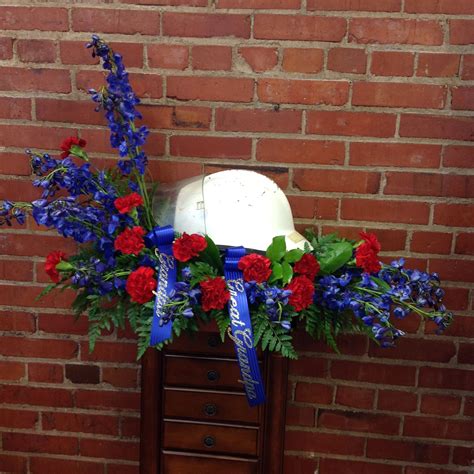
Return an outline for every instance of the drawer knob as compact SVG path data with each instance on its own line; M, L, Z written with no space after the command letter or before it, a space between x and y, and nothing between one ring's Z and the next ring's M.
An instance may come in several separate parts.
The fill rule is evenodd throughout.
M214 348L218 346L220 342L219 337L215 335L210 335L208 339L208 346Z
M211 370L207 372L207 377L208 381L214 382L218 381L220 376L218 372L214 370Z
M215 416L217 413L217 407L215 404L209 403L205 405L204 406L204 413L209 416Z
M210 436L206 436L205 438L204 436L203 442L206 447L213 447L215 445L215 441L214 437Z

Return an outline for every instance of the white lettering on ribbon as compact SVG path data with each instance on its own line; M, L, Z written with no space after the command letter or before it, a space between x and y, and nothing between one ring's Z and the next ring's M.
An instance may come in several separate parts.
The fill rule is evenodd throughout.
M155 310L155 314L159 319L162 314L162 310L168 299L167 290L168 279L168 275L170 270L174 269L175 264L175 260L173 255L168 255L161 253L156 253L159 261L159 269L157 291L152 292L156 295Z

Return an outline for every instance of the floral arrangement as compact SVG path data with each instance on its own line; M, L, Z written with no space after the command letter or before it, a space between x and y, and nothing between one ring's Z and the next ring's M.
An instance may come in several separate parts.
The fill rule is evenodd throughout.
M118 149L119 159L114 169L100 171L91 165L84 140L77 137L65 138L59 158L27 150L35 178L33 185L42 189L42 198L29 203L5 201L0 208L0 224L24 223L27 213L38 223L78 242L77 252L71 256L56 250L47 255L45 270L53 282L43 290L42 296L55 288L72 289L77 293L72 308L77 316L87 313L89 321L90 350L102 332L115 327L123 328L127 321L138 336L138 357L149 347L158 275L158 254L153 238L154 229L158 226L152 211L152 201L155 185L145 180L147 157L142 149L149 129L135 124L141 117L136 107L139 102L131 87L121 57L96 35L87 46L94 56L99 56L107 73L107 85L99 91L89 90L97 111L103 111L108 122L111 146ZM452 316L442 303L444 293L437 275L405 268L403 258L386 265L379 261L380 244L374 234L361 233L361 241L346 240L333 235L320 237L308 230L306 236L310 244L303 249L287 250L284 236L276 236L265 254L249 253L239 260L238 267L243 273L255 345L294 359L297 355L292 344L292 331L299 326L316 339L323 339L336 350L336 337L343 332L364 332L382 346L390 346L404 333L395 326L396 321L414 314L435 322L441 332L450 323ZM172 252L177 262L177 279L163 306L160 324L172 324L173 335L165 344L185 331L198 331L202 324L215 320L224 339L230 322L227 306L231 297L224 275L223 253L207 235L175 235Z

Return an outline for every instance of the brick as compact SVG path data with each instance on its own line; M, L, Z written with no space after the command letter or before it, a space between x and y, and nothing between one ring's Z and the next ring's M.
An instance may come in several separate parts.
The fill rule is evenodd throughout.
M87 317L82 317L76 320L69 314L41 313L38 317L38 330L44 332L58 334L66 334L87 335L88 325Z
M474 398L470 397L469 397L465 399L467 400L466 401L464 409L464 414L468 416L473 416L474 412Z
M167 78L167 97L182 100L203 100L214 101L237 102L251 102L253 95L253 80L246 78L220 77L185 77L183 76L177 77L172 76Z
M2 67L0 70L0 90L11 91L41 91L48 92L67 93L71 91L70 74L68 70L39 68L31 69L26 69L11 67Z
M428 438L432 438L462 440L469 441L474 439L474 434L472 430L472 423L469 421L442 419L438 417L432 417L406 416L405 419L403 434L408 436Z
M297 376L297 375L316 378L326 378L328 374L328 364L326 360L319 358L302 356L296 360L291 360L289 364L290 368L290 373Z
M307 133L311 133L323 135L363 136L386 137L390 137L395 134L396 116L391 114L377 114L365 112L322 111L307 111Z
M427 13L450 14L474 14L474 4L469 0L457 0L455 3L448 0L406 0L405 7L405 11L409 13Z
M318 411L318 427L322 428L348 431L363 432L386 434L397 434L400 426L400 418L396 416L361 412L328 410L323 409Z
M474 196L474 177L463 175L453 175L433 173L388 172L386 175L387 182L384 190L384 194L402 195L415 195L422 196L424 195L469 198Z
M287 72L312 73L317 73L322 70L324 62L324 52L322 49L310 48L285 48L283 54L282 69Z
M98 439L88 439L82 438L80 442L81 455L91 457L103 458L104 452L106 452L108 456L115 460L120 460L118 459L133 461L139 461L139 443L137 442L122 441Z
M16 98L10 97L6 98L0 97L0 118L5 119L11 119L15 120L18 119L31 120L31 99ZM26 162L28 161L26 157L22 155L22 159ZM3 171L3 161L2 164L2 174L6 174Z
M302 426L313 427L315 423L315 409L310 407L303 406L287 405L286 412L286 425L298 426Z
M459 71L460 61L460 55L456 54L430 53L420 53L418 59L417 76L426 77L453 77L457 75Z
M463 56L463 63L461 77L464 80L470 80L474 79L474 54L468 55L470 54L467 54Z
M194 46L192 50L192 56L193 68L196 70L212 70L217 71L221 70L228 71L232 69L232 48L225 46Z
M139 470L139 466L137 463L133 464L113 464L109 463L108 462L107 467L109 471L112 470L114 474L137 474L138 470Z
M72 30L78 32L88 32L117 33L124 34L159 35L159 23L160 17L159 12L155 11L122 10L91 8L77 8L72 10Z
M455 145L451 146L446 146L445 148L443 160L443 166L446 167L474 168L474 147L461 146Z
M45 256L51 250L49 249L57 247L69 254L75 248L74 244L65 241L63 237L29 234L4 234L0 239L0 253L7 255L30 256Z
M474 87L454 87L451 89L452 95L451 108L454 110L474 110Z
M379 439L369 439L367 446L367 458L386 459L399 460L407 462L411 462L443 464L447 464L449 460L449 446L434 446L427 444L417 442Z
M380 184L380 174L376 173L361 171L329 170L294 169L293 186L302 191L333 192L344 192L370 194L377 194Z
M449 254L451 250L452 238L452 234L440 232L421 231L413 232L410 248L412 252L439 254Z
M289 133L297 133L301 131L302 111L282 109L284 110L262 109L226 109L220 108L216 110L216 130L225 131L258 132Z
M352 436L346 436L335 434L320 433L314 432L288 430L285 436L285 450L316 452L349 455L362 455L363 451L363 438Z
M3 337L0 351L1 355L34 358L70 359L76 357L78 348L76 341L44 339L27 339L15 337Z
M474 206L467 204L447 204L441 203L435 205L434 218L433 223L448 226L471 227L474 217Z
M65 369L65 378L76 384L96 384L100 383L100 370L99 366L95 365L66 364Z
M141 106L140 111L143 116L143 122L147 124L150 128L165 129L203 130L209 130L211 117L211 109L206 107L171 106L153 105Z
M4 472L11 473L25 474L28 472L27 468L27 464L28 458L26 457L9 455L0 453L0 466Z
M12 38L4 37L0 37L0 60L12 59L13 55L13 40Z
M81 344L81 360L88 361L113 362L122 363L133 363L136 359L136 343L130 343L114 341L98 341L95 346L94 350L91 354L87 341L83 341Z
M333 361L331 367L331 377L338 379L383 384L414 386L415 382L415 367L409 367L401 365L386 365L373 363L348 361Z
M392 143L351 143L350 148L350 164L360 166L408 167L413 168L438 168L440 163L441 146L437 145L414 144ZM366 128L369 129L369 123Z
M79 408L100 408L104 410L113 410L118 409L135 411L139 410L140 402L140 393L136 392L121 392L109 390L78 390L76 393L76 406Z
M28 379L30 382L57 383L62 383L64 379L63 372L64 372L63 365L59 364L54 364L38 363L28 362Z
M456 353L456 348L452 341L443 341L432 339L413 339L405 338L398 341L396 347L391 350L387 350L375 345L371 345L369 351L369 356L374 357L395 359L440 362L447 363L453 359Z
M250 38L250 16L246 15L232 14L211 14L189 13L165 12L163 15L163 34L166 36L189 37L201 37L205 38L216 37L225 37Z
M419 386L424 387L442 389L466 390L468 391L473 389L474 381L472 371L459 369L426 367L421 367L419 377Z
M379 229L367 229L367 231L376 233L378 239L381 244L384 251L393 251L404 250L407 236L407 234L405 230L382 229L378 228ZM361 236L357 235L357 239Z
M278 59L278 51L276 48L262 47L240 47L238 51L239 55L241 56L254 72L264 72L273 69L277 65Z
M175 161L171 162L167 161L157 161L155 160L150 163L150 171L153 176L159 176L162 183L170 183L196 176L202 174L202 165L201 163L181 161L178 163Z
M375 390L360 387L338 386L335 401L338 404L348 407L366 409L371 409L373 405L374 399Z
M456 45L468 45L474 43L474 21L470 20L450 20L449 24L450 32L450 43Z
M67 10L63 8L21 7L9 6L2 6L0 9L0 30L29 30L52 31L68 31L68 19Z
M94 105L89 101L75 101L56 99L48 99L36 98L36 114L37 120L60 122L65 122L86 124L93 125L106 125L105 119L101 113L97 113L94 109Z
M10 361L0 361L0 380L7 380L16 381L20 380L25 377L25 366L23 363ZM2 349L0 349L0 354L4 355Z
M298 457L294 456L284 455L284 464L283 468L284 470L284 474L292 474L296 472L301 473L314 473L317 469L318 462L317 459L305 458Z
M43 412L42 417L42 430L56 430L64 432L92 433L97 434L112 435L118 435L118 416L108 416L92 414L69 413L55 412Z
M295 346L299 352L306 352L330 354L334 355L334 351L330 348L322 341L316 340L303 331L295 333L293 338ZM360 356L366 353L367 349L367 340L364 336L352 334L354 335L339 335L337 342L339 350L346 355L358 355Z
M456 238L455 253L459 254L470 255L474 255L474 233L459 233Z
M443 297L443 301L446 306L453 310L462 310L467 309L468 305L468 296L469 291L465 288L461 288L445 287L445 296ZM448 333L455 336L455 327L458 331L462 326L467 337L469 337L469 329L467 325L465 320L463 325L460 323L464 320L459 316L461 318L459 321L455 321L450 325L448 329Z
M47 63L51 63L55 61L56 53L55 42L48 40L17 40L17 51L19 58L22 62Z
M285 9L300 9L301 0L219 0L217 3L217 8L227 8L250 9L276 9L280 10Z
M140 438L140 418L132 418L128 417L126 418L122 417L121 432L122 436L132 438Z
M113 386L117 387L128 388L137 388L138 374L137 369L133 368L121 367L102 367L102 383L108 383Z
M414 393L390 390L379 390L379 393L377 407L380 410L400 412L412 412L416 410L417 406L417 395Z
M344 162L344 144L339 142L311 140L281 139L264 138L259 140L257 146L257 159L260 161L321 164L337 164L342 165Z
M132 4L141 5L160 5L181 6L208 6L207 0L119 0L120 3Z
M433 414L443 416L452 416L458 414L460 410L461 404L461 398L459 397L445 395L433 394L423 394L421 400L420 411L423 413Z
M333 71L358 74L365 74L367 66L367 54L364 49L352 48L331 48L328 53L327 69Z
M401 9L401 4L400 0L308 0L307 8L310 10L335 11L359 11L382 12L399 12Z
M428 108L439 109L444 107L446 96L446 88L443 86L420 84L392 83L366 83L360 82L354 84L353 89L352 104L356 105L381 107L424 108Z
M22 404L34 406L51 406L52 399L54 401L55 407L72 407L73 403L72 394L70 390L35 387L31 387L20 385L0 386L0 403L17 404Z
M417 202L376 200L370 199L342 199L341 216L343 220L363 220L367 221L403 223L420 224L427 224L429 216L429 205L425 203Z
M306 196L287 196L289 200L293 215L295 218L318 219L337 219L338 199L329 199Z
M4 280L23 281L31 281L33 278L33 267L32 262L24 261L17 261L9 259L2 259L0 262L0 279ZM1 191L2 186L0 180L0 194L4 194Z
M258 39L271 39L303 41L317 41L338 42L342 40L346 33L346 22L345 18L296 15L255 14L254 31L254 36Z
M333 399L334 387L329 385L321 384L298 382L296 386L295 396L295 400L299 402L311 403L316 404L331 404Z
M454 447L453 450L453 463L457 465L460 465L469 466L472 464L472 460L473 456L474 453L472 448L458 447Z
M105 465L102 463L98 463L87 461L83 461L72 459L62 459L38 457L31 457L30 462L30 472L33 474L41 474L47 472L53 473L68 472L68 474L82 474L86 472L89 474L104 474Z
M443 279L449 281L459 281L474 282L474 275L470 266L471 262L467 260L447 259L430 259L429 263L431 272L436 272L442 275Z
M0 179L0 199L9 199L14 201L24 199L22 200L32 201L41 197L40 189L36 188L32 186L31 181L27 180L20 180ZM18 225L18 229L22 226Z
M225 158L250 159L251 151L251 139L235 137L219 137L181 136L172 136L170 142L170 153L174 156L185 156L215 158Z
M319 472L321 474L333 474L337 473L358 474L379 474L383 472L383 474L401 474L401 467L392 465L363 462L351 460L341 460L337 459L323 458L320 463Z
M257 87L258 95L261 101L273 103L307 104L318 105L322 104L329 105L343 105L348 101L349 87L349 83L345 81L320 81L300 80L272 79L259 79Z
M407 77L413 75L414 67L414 53L395 51L374 51L372 54L371 73L380 76L403 76Z
M456 317L452 323L446 331L446 334L449 335L463 337L474 337L474 326L472 318L468 316L456 315ZM463 293L462 304L459 303L458 308L467 309L468 303L468 291L465 289L460 289ZM451 304L449 307L455 309L457 308L452 305L447 297L443 301L447 304L445 305ZM448 288L448 294L453 291L453 288Z
M147 46L148 62L150 66L156 68L185 70L188 66L189 56L189 49L187 46L170 44L152 44Z
M400 136L404 137L427 138L433 138L459 140L472 140L474 133L474 125L472 121L469 117L419 115L411 114L401 116L400 129Z
M78 454L78 441L76 438L61 436L52 436L41 434L11 433L3 433L3 449L10 451L24 451L26 446L29 453L45 453L69 455Z
M33 314L25 312L6 310L8 311L0 311L0 331L25 332L33 332L35 329L35 319Z
M439 22L432 20L398 19L392 18L351 18L349 26L349 41L364 44L376 43L385 44L407 44L430 45L441 45L443 41L443 32Z
M474 344L462 343L461 343L459 347L458 356L458 362L462 364L474 364Z

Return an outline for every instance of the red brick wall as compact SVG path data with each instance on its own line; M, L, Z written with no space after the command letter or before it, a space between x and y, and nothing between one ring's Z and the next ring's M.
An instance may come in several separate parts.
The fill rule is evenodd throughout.
M474 238L468 227L473 223L473 122L470 114L474 104L474 1L468 0L85 0L78 2L36 3L35 7L0 5L0 198L32 198L28 165L21 153L26 146L55 151L62 138L79 130L99 158L111 157L104 124L83 91L103 80L98 67L81 46L92 32L100 32L123 52L152 132L148 148L154 178L166 181L200 173L204 163L211 169L248 165L270 174L288 192L298 224L353 236L359 228L377 230L387 256L407 256L412 264L440 272L448 287L447 301L458 317L445 335L438 337L413 318L407 325L408 336L396 350L379 350L359 336L341 342L341 356L301 338L297 341L302 358L291 364L286 473L355 474L419 474L468 472L473 433L469 418L474 412L473 336L472 299ZM67 313L71 298L63 293L35 303L34 298L47 280L41 268L45 253L56 248L71 249L63 240L30 224L28 228L0 230L0 380L0 472L50 472L127 474L138 472L139 374L133 338L127 333L110 334L89 356L84 320L75 325Z

